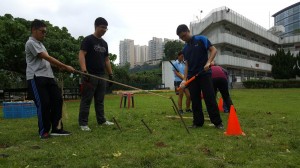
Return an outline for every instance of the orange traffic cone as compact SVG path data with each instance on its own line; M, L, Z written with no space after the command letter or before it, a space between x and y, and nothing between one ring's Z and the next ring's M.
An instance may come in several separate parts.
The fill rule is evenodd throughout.
M222 97L220 97L218 105L218 108L220 112L224 112L223 105L223 101Z
M228 122L227 128L226 132L224 132L225 135L232 136L242 135L245 136L245 134L246 133L242 132L238 119L235 109L233 105L231 105L230 108L230 112Z

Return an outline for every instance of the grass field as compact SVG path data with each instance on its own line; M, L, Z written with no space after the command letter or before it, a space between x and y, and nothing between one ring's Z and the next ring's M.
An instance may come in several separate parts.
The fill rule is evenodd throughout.
M93 106L90 111L89 124L92 132L82 132L78 126L78 115L79 101L73 101L65 102L64 110L68 116L64 118L65 129L72 132L72 136L62 137L55 137L45 140L39 139L37 132L37 118L21 119L3 119L2 109L0 112L0 167L27 167L50 167L57 168L61 167L116 168L136 167L159 168L169 167L188 168L245 167L254 168L267 167L284 168L299 167L300 163L300 89L244 89L240 90L232 90L231 94L242 130L245 132L246 136L225 136L222 131L210 126L210 121L205 121L204 127L195 129L189 129L189 135L180 120L165 117L175 114L172 107L172 102L168 99L150 94L135 94L135 108L125 109L119 107L120 95L107 95L105 102L106 118L111 121L113 117L119 122L122 132L115 126L98 126L96 121ZM227 127L228 114L220 113L226 130ZM192 125L192 119L187 118L183 119L187 125ZM141 121L143 119L153 132L152 135ZM175 101L177 99L173 92L167 93L158 93L167 96L173 95ZM192 114L184 114L186 118Z

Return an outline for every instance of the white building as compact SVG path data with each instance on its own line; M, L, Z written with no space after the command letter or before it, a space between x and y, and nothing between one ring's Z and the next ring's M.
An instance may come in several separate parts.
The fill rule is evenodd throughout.
M144 45L142 46L140 46L140 62L136 63L139 65L143 65L145 63L146 59L148 56L148 46Z
M134 40L128 39L124 39L126 40L120 41L119 50L120 65L125 65L127 62L130 63L130 67L133 68L134 66L135 59L134 56L135 56L134 53Z
M140 55L140 46L138 45L134 45L134 66L139 65L137 63L141 61L140 58L141 60Z
M148 56L146 60L147 63L152 64L156 64L156 62L161 60L163 56L163 42L162 38L159 38L153 37L153 39L148 42Z
M300 35L285 37L280 37L275 33L266 29L232 10L226 7L222 7L211 11L207 16L199 21L190 23L190 30L193 35L197 35L199 34L207 36L211 43L216 47L218 51L215 59L216 63L227 69L229 73L229 80L239 82L250 79L271 76L271 70L272 66L269 64L270 56L276 53L276 49L282 47L287 49L288 47L292 48L295 53L298 53L300 49ZM173 83L168 80L174 81L174 75L169 75L173 68L167 69L169 62L163 62L163 79L162 79L165 86L174 89Z

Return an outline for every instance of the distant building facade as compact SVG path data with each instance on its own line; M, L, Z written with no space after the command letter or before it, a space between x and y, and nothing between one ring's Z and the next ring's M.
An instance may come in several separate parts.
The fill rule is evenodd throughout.
M163 55L163 42L162 38L158 38L154 37L148 42L148 56L146 60L147 62L151 64L151 62L155 64L155 62L162 59Z
M125 65L127 62L130 63L130 68L132 68L135 66L142 65L146 63L152 65L154 65L159 64L164 56L164 46L166 42L171 41L173 40L165 38L164 37L164 41L162 38L153 37L148 43L148 47L147 45L139 46L141 45L134 45L134 41L129 39L122 40L120 41L119 50L119 55L120 65Z
M190 30L193 35L206 35L212 43L217 49L217 54L215 59L216 63L227 69L229 73L229 82L240 82L245 80L262 78L265 77L271 77L271 71L272 67L269 61L271 55L275 54L278 48L283 48L285 51L290 50L295 55L299 53L300 49L300 35L296 34L285 34L285 36L281 36L284 31L285 33L285 25L277 24L277 27L274 27L268 30L241 15L226 7L222 7L213 10L204 18L200 21L192 22L190 24ZM172 83L173 79L170 75L172 72L168 62L163 62L162 67L163 84L164 82L166 87L174 88ZM299 3L297 3L285 9L289 11L292 9L294 11L298 10ZM295 19L296 25L300 23L298 17L291 17ZM279 16L282 11L275 13ZM299 17L299 13L294 15Z
M128 39L127 39L120 41L119 50L120 65L125 65L126 63L130 63L130 66L131 68L134 67L135 60L134 45L134 40Z
M300 2L294 4L279 11L272 15L274 18L274 26L280 26L280 25L284 26L285 30L286 31L279 35L282 37L293 36L299 34L300 34Z
M279 34L280 38L281 36L280 42L281 46L287 53L288 49L294 56L299 53L300 47L299 37L300 35L300 2L294 4L279 11L272 15L274 18L274 27L284 27L284 31Z

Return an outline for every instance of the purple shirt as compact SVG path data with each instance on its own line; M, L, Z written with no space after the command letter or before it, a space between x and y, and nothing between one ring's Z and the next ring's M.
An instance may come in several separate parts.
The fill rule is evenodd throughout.
M212 75L212 79L217 78L223 78L227 79L227 75L224 71L222 67L218 66L211 66Z

